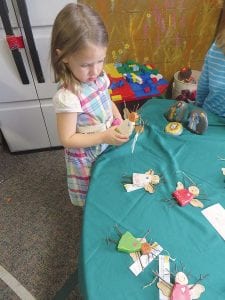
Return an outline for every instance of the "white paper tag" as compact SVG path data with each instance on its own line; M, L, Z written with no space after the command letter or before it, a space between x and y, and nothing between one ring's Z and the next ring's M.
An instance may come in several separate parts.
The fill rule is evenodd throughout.
M225 209L218 203L216 204L211 206L203 210L202 209L202 213L222 237L225 241Z
M131 192L139 189L142 189L144 187L133 185L135 184L124 184L124 186L127 192Z
M161 253L163 249L159 244L155 242L155 246L149 255L143 255L140 257L140 261L139 259L134 262L129 268L134 274L136 276L137 276L151 263L154 259L155 258Z
M170 264L169 260L170 258L169 256L159 255L159 276L167 282L170 283ZM165 296L159 288L159 300L169 300L169 297ZM162 281L160 278L159 281Z

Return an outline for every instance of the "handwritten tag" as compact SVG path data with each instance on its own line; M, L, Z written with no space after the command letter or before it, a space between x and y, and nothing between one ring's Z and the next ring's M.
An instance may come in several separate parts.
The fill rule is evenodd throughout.
M169 262L170 257L169 256L159 255L159 277L160 275L159 281L162 281L163 278L166 282L170 283L170 260ZM163 294L161 290L159 288L159 300L169 300L169 297Z
M202 211L203 214L211 224L217 231L222 237L225 241L225 209L218 203L216 204L211 206L203 210Z
M133 272L135 276L137 276L151 263L154 259L155 258L161 253L163 249L158 243L154 242L154 247L150 254L148 255L143 255L137 260L129 267L132 272Z

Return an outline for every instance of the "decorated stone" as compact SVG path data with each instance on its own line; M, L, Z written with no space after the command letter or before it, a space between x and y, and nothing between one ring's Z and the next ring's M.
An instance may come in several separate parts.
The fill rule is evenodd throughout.
M182 122L186 117L186 116L188 105L186 102L182 101L178 101L174 104L173 104L165 114L165 118L170 122Z
M205 111L201 109L195 109L190 112L188 116L188 121L187 128L192 132L198 134L202 134L207 130L208 126L208 122L207 115Z
M183 130L183 127L181 123L177 122L170 122L166 125L165 130L165 132L173 135L178 135L182 134Z

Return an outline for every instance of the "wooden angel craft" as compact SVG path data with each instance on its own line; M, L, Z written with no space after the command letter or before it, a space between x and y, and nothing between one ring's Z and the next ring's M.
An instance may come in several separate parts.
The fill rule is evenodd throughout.
M130 136L135 130L135 134L134 139L132 145L132 152L133 154L134 150L137 140L139 136L144 130L144 123L137 111L133 111L131 112L125 107L123 111L124 115L124 119L115 130L119 133Z
M135 190L144 188L147 192L152 193L154 193L156 185L159 184L160 180L160 179L159 175L155 174L153 170L151 168L150 170L143 174L141 173L133 173L132 178L132 183L125 183L124 186L128 193Z
M108 242L112 242L116 244L117 246L117 250L121 252L130 253L140 252L142 254L148 254L151 252L152 248L150 243L145 242L141 241L144 240L148 234L149 233L149 229L147 232L144 237L140 240L140 239L134 237L133 234L128 231L127 231L124 233L123 233L119 230L118 226L115 226L116 231L119 237L119 239L118 241L112 240L114 239L108 238L105 240Z
M174 284L167 282L162 278L159 276L157 272L153 273L160 278L160 281L158 281L157 286L165 296L166 296L171 300L186 300L199 299L201 295L205 290L204 286L198 283L201 280L206 276L200 276L199 280L194 284L188 284L188 279L185 273L181 272L176 273L175 277L175 281Z
M114 240L110 238L106 238L107 243L110 242L115 243L117 246L117 251L122 252L130 254L131 258L132 258L134 263L130 266L130 269L136 276L143 271L146 266L163 250L161 246L157 243L156 242L152 243L147 242L146 238L150 231L149 229L146 234L141 238L137 238L133 236L133 234L128 231L124 232L126 233L121 233L117 226L115 226L116 231L119 236L119 240L117 241Z
M199 188L197 186L193 185L190 185L187 189L182 182L177 182L176 190L172 193L173 198L175 199L180 206L185 206L189 204L190 204L195 207L203 208L204 206L202 202L198 199L196 198L199 196L200 192Z

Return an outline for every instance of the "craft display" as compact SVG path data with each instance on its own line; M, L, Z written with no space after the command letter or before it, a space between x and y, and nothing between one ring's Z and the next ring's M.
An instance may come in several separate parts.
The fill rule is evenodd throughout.
M132 183L124 183L124 186L127 192L129 192L144 188L147 192L152 193L154 193L156 185L158 185L160 181L160 179L159 175L155 174L154 171L155 170L150 169L150 170L143 174L144 173L133 173L132 178Z
M192 132L198 134L202 134L207 130L208 126L208 120L206 112L201 109L195 109L190 112L188 116L188 121L187 128Z
M165 132L170 134L173 135L178 136L176 135L181 135L183 131L183 125L181 123L177 122L170 122L166 125L165 130Z
M188 105L186 102L182 101L177 101L176 103L169 107L168 111L164 114L165 117L170 123L166 125L165 130L165 132L175 135L179 135L183 132L183 128L182 124L189 130L193 133L200 134L202 134L207 130L208 126L208 120L206 112L203 109L199 108L194 109L190 112L188 114ZM178 124L176 123L180 123L180 125Z
M165 118L170 122L181 122L185 120L188 106L188 104L183 101L178 101L174 104L173 104L165 114Z

